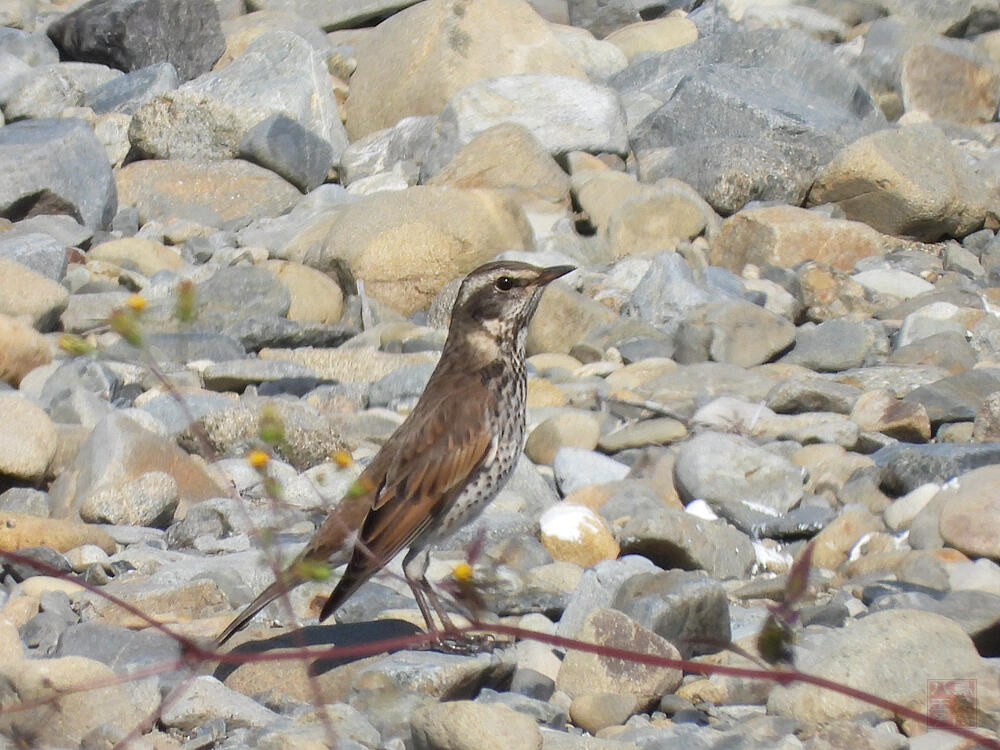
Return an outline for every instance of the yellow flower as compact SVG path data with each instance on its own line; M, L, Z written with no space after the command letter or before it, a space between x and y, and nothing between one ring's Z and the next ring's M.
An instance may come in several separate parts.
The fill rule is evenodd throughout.
M472 566L466 562L462 562L455 565L452 571L452 577L460 583L468 583L472 581L474 576L474 572Z
M350 453L344 450L339 450L332 454L332 461L342 468L347 468L353 463L353 459Z
M147 306L148 302L142 295L136 294L131 294L126 301L126 305L132 310L136 312L142 312Z
M269 455L263 450L256 449L250 451L247 456L247 458L252 467L259 470L265 467L269 460Z

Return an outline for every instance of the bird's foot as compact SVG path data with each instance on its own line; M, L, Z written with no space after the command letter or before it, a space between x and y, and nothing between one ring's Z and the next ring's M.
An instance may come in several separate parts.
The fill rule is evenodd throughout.
M426 649L448 654L463 655L474 655L482 653L491 653L501 645L493 635L488 633L461 633L459 634L443 634L438 638L426 644Z

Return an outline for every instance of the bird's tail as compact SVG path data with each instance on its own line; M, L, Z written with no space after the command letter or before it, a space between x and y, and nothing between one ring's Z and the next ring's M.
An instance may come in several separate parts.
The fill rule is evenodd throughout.
M252 618L269 604L283 594L295 587L300 581L284 576L274 582L261 592L238 616L234 618L215 640L215 646L220 647L237 632L245 627Z

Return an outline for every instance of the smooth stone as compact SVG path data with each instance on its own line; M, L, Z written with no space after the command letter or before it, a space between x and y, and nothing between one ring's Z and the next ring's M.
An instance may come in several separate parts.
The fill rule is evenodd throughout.
M488 704L466 700L427 705L417 709L411 717L414 745L419 750L506 750L512 747L542 750L542 738L536 723L531 718L500 704Z
M800 327L795 333L795 346L781 361L796 364L821 372L835 372L863 366L868 358L875 353L881 333L879 327L860 321L838 318L825 321L814 327Z
M934 285L916 275L898 269L872 269L853 274L852 278L870 291L882 294L886 294L904 299L909 299L934 290Z
M65 309L69 295L66 289L60 284L32 270L18 262L0 256L0 314L13 317L25 316L36 329L43 331L51 330L61 313Z
M121 76L121 72L100 64L81 62L60 62L31 68L11 82L12 90L3 105L3 113L8 121L28 119L57 118L66 110L78 106L87 91L108 81Z
M990 394L1000 389L1000 370L993 368L982 368L946 377L929 384L913 389L903 397L904 401L924 406L932 423L973 420L980 405Z
M672 692L681 682L680 670L623 661L588 652L569 650L563 661L556 680L556 687L574 698L589 694L608 693L635 696L640 707L650 704L666 692ZM573 637L586 642L638 651L672 659L681 658L678 650L668 641L616 609L596 609L590 613Z
M90 90L83 97L82 104L90 108L98 115L114 112L133 115L140 106L153 97L174 89L179 85L178 71L171 62L157 62L133 71Z
M584 486L623 479L629 472L629 466L601 454L585 449L567 446L561 448L556 452L552 465L560 492L564 497Z
M850 675L852 686L919 710L926 710L926 679L928 674L951 674L976 675L985 674L985 665L969 638L956 623L940 615L915 610L900 609L874 613L850 623L847 627L829 630L806 646L797 649L796 662L800 669L828 679L843 681ZM788 687L777 686L771 692L767 702L769 713L793 717L802 721L827 722L840 718L850 718L861 712L875 711L879 717L891 718L888 711L846 696L831 696L829 692L810 685L798 684Z
M55 425L45 412L33 403L15 393L0 393L0 411L4 416L4 429L0 435L0 474L20 481L39 481L44 475L57 450L57 437Z
M779 383L767 395L767 407L778 413L795 413L824 411L845 414L849 414L858 398L864 393L858 388L826 379L814 377L793 377Z
M297 121L283 114L274 114L255 125L246 132L239 146L238 156L273 171L304 192L308 192L324 182L334 160L334 150L330 143L304 127Z
M316 377L309 368L290 362L272 361L253 359L241 359L214 363L203 369L202 378L206 389L212 391L230 391L241 392L249 385L260 385L264 383L291 378L303 378Z
M883 522L865 508L845 508L839 516L827 525L815 538L812 562L814 566L835 570L847 559L848 554L862 536L882 530Z
M178 699L164 710L159 720L166 727L189 731L216 717L224 718L228 727L261 727L270 725L278 719L279 715L250 698L230 689L212 676L197 676Z
M730 503L752 502L783 513L796 504L802 496L802 470L790 462L759 447L745 438L709 432L697 435L680 447L675 466L675 482L681 497L691 499L700 498L711 504L724 505Z
M635 423L627 424L621 428L601 436L598 442L598 447L603 451L613 453L631 448L639 448L649 445L667 445L684 440L688 435L688 431L682 422L668 417L662 417L642 420Z
M1000 77L993 62L980 54L960 54L957 49L947 49L932 43L914 45L903 54L900 66L900 92L906 112L925 115L931 119L973 125L989 122L993 119L991 104L1000 94Z
M274 217L287 212L302 196L296 188L268 170L241 160L198 161L172 159L168 160L144 160L131 163L117 170L115 177L119 199L122 205L136 207L141 224L184 217L214 228L230 222L237 224L249 218Z
M98 244L88 251L88 259L106 261L125 268L135 269L144 275L150 277L162 270L177 271L184 267L184 261L178 252L156 241L138 237L130 237Z
M33 370L51 362L52 354L48 341L32 327L21 319L0 313L0 380L14 387L18 386L23 378Z
M684 364L706 359L750 368L769 361L789 348L797 338L795 326L787 320L756 305L736 300L712 303L689 310L678 333L678 351L674 358ZM687 341L691 339L708 339L694 348ZM705 356L689 350L703 348Z
M345 107L347 129L352 142L375 131L392 126L407 116L437 115L456 92L481 78L531 72L555 74L585 78L547 24L530 5L519 0L483 0L459 7L450 0L432 0L403 10L377 26L356 50L357 68L351 78L351 91ZM455 37L464 40L458 47L454 43Z
M529 432L524 450L526 455L537 464L551 464L559 450L564 447L571 447L590 451L596 447L600 436L600 429L598 421L591 413L578 410L567 410L546 419Z
M995 486L997 479L995 467L984 467L961 475L947 484L942 490L947 497L941 496L940 534L945 543L973 557L1000 558L1000 547L996 542L996 515Z
M861 429L881 433L905 442L927 442L931 436L931 424L926 409L920 404L896 399L886 391L877 390L864 393L857 399L850 415L851 419L858 424Z
M0 529L0 540L4 549L15 550L32 547L45 546L64 552L84 544L95 544L109 554L116 552L116 545L107 532L93 526L76 522L48 519L4 510L0 515L3 525Z
M656 571L657 569L647 558L636 555L628 555L615 560L602 561L584 571L577 586L573 590L556 628L556 632L560 635L569 637L578 632L589 613L600 608L611 607L617 592L626 580L637 574Z
M539 517L540 537L541 543L554 559L574 563L583 567L589 567L603 560L612 560L618 557L620 550L612 532L605 521L592 510L584 506L563 502L552 506Z

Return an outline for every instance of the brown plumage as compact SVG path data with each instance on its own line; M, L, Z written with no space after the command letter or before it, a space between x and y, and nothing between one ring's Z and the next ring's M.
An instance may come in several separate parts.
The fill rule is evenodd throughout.
M216 639L220 646L274 599L302 582L302 562L328 563L353 543L349 565L322 609L320 620L324 620L405 547L410 547L403 563L404 572L429 629L434 627L430 606L447 622L443 608L424 578L432 545L477 516L504 485L514 467L523 443L525 400L524 352L527 327L546 284L574 269L568 265L543 269L517 262L493 262L475 269L464 279L452 310L452 321L440 360L415 408L368 465L351 491L342 499L291 566L244 609Z

